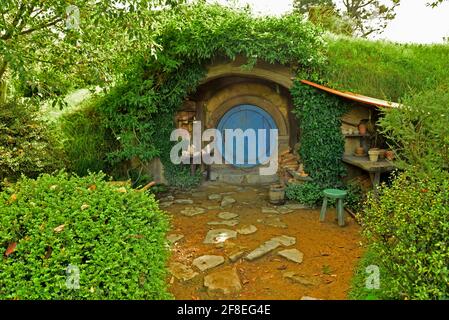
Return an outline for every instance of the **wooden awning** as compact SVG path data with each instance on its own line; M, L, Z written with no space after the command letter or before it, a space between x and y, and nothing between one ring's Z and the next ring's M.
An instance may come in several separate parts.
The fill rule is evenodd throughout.
M324 91L350 100L369 105L378 107L391 108L399 108L400 104L375 98L362 95L349 92L344 92L327 87L307 80L301 80L301 83L311 86Z

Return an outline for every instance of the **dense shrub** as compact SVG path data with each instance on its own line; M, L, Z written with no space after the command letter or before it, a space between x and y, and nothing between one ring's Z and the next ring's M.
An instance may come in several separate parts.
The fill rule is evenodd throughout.
M390 187L384 186L380 191L380 200L370 197L361 220L366 238L375 243L378 250L379 264L383 265L391 278L389 285L389 295L396 298L423 299L449 299L449 293L449 226L449 174L442 172L438 175L425 177L416 175L413 171L407 171L398 175Z
M40 173L53 171L60 168L63 164L63 152L56 136L56 131L44 121L39 120L37 108L31 104L15 101L11 101L0 105L0 181L6 178L10 180L15 180L22 174L31 177L35 177Z
M168 298L165 280L165 266L168 254L165 239L168 223L167 217L158 208L153 196L124 187L113 186L105 181L103 173L93 174L82 178L64 173L60 173L55 176L45 174L34 180L25 178L13 186L0 193L0 253L5 256L0 260L0 297L6 299L161 299ZM78 266L80 273L79 290L71 290L66 287L66 270L69 265ZM10 249L16 243L15 251Z
M300 184L289 184L286 189L286 197L291 200L294 200L302 204L311 206L315 206L319 204L323 197L322 192L323 190L321 186L315 183L311 182L308 182Z
M59 125L62 131L64 150L68 160L67 169L81 175L86 175L88 171L95 172L101 171L108 172L110 165L107 160L107 153L113 150L115 143L111 138L112 134L103 125L104 120L97 108L101 101L101 97L95 97L86 102L80 107L68 113L63 114L58 120Z
M449 128L448 124L449 120L449 87L440 87L440 88L416 94L406 97L403 101L404 106L399 109L386 110L383 117L380 121L381 128L386 136L389 137L391 147L395 150L398 159L397 164L403 169L408 169L412 170L417 174L422 173L432 175L438 174L439 169L449 170ZM432 173L435 169L438 173Z

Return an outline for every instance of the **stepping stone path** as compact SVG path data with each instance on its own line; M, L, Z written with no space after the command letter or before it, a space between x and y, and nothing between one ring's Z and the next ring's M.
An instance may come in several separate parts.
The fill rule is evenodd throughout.
M220 200L222 199L222 195L220 194L210 194L208 197L209 200Z
M184 235L180 234L171 234L167 236L167 240L168 240L170 244L173 244L179 241L184 238Z
M240 234L245 235L253 234L254 233L258 230L256 226L252 225L248 225L237 229L236 231Z
M206 223L209 225L223 225L232 227L237 225L240 222L237 220L225 220L223 221L213 221Z
M234 238L237 237L237 232L232 230L226 229L213 229L208 232L204 241L202 242L205 244L215 244L219 243L224 242L228 239Z
M286 249L278 252L279 255L291 261L298 263L302 263L303 259L303 253L296 249Z
M283 273L283 277L289 279L294 282L305 286L312 286L316 285L316 283L312 281L311 281L304 277L299 275L294 272L290 271Z
M221 203L221 207L223 207L231 205L235 203L236 201L235 199L229 196L225 196L222 200Z
M185 209L181 210L181 214L191 217L196 215L201 214L205 212L205 209L200 207L186 207Z
M183 281L187 281L194 278L194 277L198 275L198 273L196 272L191 268L181 263L177 262L174 262L169 265L169 270L172 275L179 280Z
M230 270L220 270L210 274L204 277L204 285L207 289L209 293L214 293L225 294L225 295L239 292L242 288L241 282L236 270L235 268Z
M222 212L218 214L218 217L222 219L228 220L236 218L239 216L238 214L229 212Z
M222 208L219 206L207 206L206 208L209 210L218 210Z
M205 271L206 270L217 266L223 264L225 260L224 257L216 255L204 255L193 260L192 264L196 267L201 271Z
M275 237L267 241L254 250L249 253L245 258L246 259L250 261L252 261L263 256L272 251L276 249L280 246L288 246L292 245L296 243L296 238L284 235L276 237Z
M177 199L173 201L175 202L173 203L180 204L193 204L193 200L189 199Z

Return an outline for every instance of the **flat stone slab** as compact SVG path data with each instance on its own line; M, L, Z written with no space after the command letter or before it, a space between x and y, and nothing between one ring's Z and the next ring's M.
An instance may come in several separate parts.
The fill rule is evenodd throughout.
M204 285L207 289L209 293L230 294L239 292L242 288L242 286L239 277L235 268L230 270L220 270L210 274L204 277Z
M174 200L174 203L179 204L192 204L194 203L193 200L189 199L178 199Z
M204 255L193 260L192 264L196 267L201 271L204 271L217 266L223 264L225 260L224 257L216 255Z
M313 286L317 284L315 282L310 280L305 277L299 275L292 271L288 271L288 272L283 273L283 277L289 279L295 283L297 283L306 286Z
M278 242L282 245L285 246L290 246L295 244L296 243L296 239L297 238L284 235L280 235L282 236L275 237L270 240Z
M192 192L192 197L197 198L206 198L207 194L206 192L198 191L196 192Z
M225 196L222 200L221 202L221 206L223 207L231 205L235 203L236 201L235 199L229 196Z
M173 205L173 201L169 201L165 202L160 202L159 205L160 208L166 208L172 205Z
M269 240L264 243L254 250L249 253L245 258L246 260L251 261L252 261L261 257L281 246L281 243L277 241Z
M225 229L213 229L208 232L204 241L202 242L205 244L215 244L224 242L228 239L235 238L237 237L237 232L233 230Z
M277 210L279 214L287 214L293 212L294 212L294 210L287 207L281 206L283 207L278 207Z
M299 300L323 300L321 299L309 296L304 296Z
M243 257L246 252L247 251L242 250L237 252L236 252L232 254L229 256L229 260L232 262L236 262L238 260Z
M286 249L278 252L279 255L291 261L298 263L302 263L303 259L303 253L296 249Z
M246 226L242 226L242 227L237 229L236 231L240 234L245 235L253 234L254 233L258 230L256 226L252 225L248 225Z
M218 217L222 219L229 220L236 218L239 216L238 214L229 212L222 212L218 214Z
M191 217L197 215L204 213L206 211L204 208L198 207L186 207L185 209L181 210L181 214Z
M209 210L218 210L222 208L219 206L207 206L206 208Z
M262 212L262 213L269 214L277 214L278 212L275 208L267 207L263 207L261 208Z
M220 194L210 194L208 197L209 200L220 200L222 199L222 195Z
M206 223L209 225L221 225L230 226L230 227L238 225L239 221L237 220L224 220L220 221L213 221Z
M167 240L168 240L170 244L173 244L179 241L184 238L184 235L180 234L171 234L167 236Z
M172 275L179 280L183 281L187 281L193 279L194 277L198 275L198 273L196 272L191 268L181 263L178 262L174 262L169 265L169 270Z
M288 227L288 225L282 221L279 217L268 217L265 219L259 219L258 222L265 224L265 225L277 228L282 228L284 229Z
M175 197L174 199L174 196L170 195L167 196L162 198L158 201L165 202L170 201L174 201Z

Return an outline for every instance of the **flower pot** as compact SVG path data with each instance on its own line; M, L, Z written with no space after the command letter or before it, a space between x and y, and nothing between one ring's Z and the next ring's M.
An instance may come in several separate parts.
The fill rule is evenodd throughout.
M271 185L269 191L269 202L273 204L284 204L285 202L285 187L279 184L274 184L276 185Z
M355 154L361 156L365 154L365 151L363 147L357 147L355 150Z
M364 124L362 123L358 125L358 130L360 135L365 135L367 132L367 126Z
M390 161L392 161L394 158L394 152L390 150L386 150L388 151L385 151L385 158Z
M379 152L379 158L380 160L384 160L385 158L385 154L386 150L384 149L380 149Z
M372 162L377 162L379 157L379 150L375 150L371 149L368 151L369 159Z

